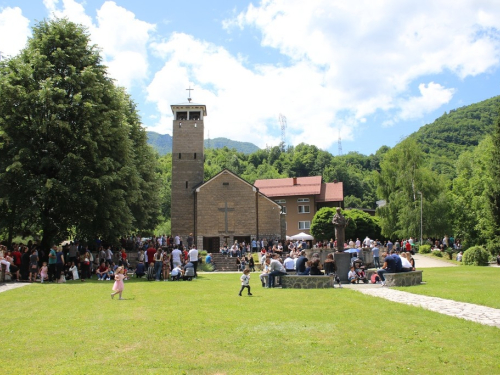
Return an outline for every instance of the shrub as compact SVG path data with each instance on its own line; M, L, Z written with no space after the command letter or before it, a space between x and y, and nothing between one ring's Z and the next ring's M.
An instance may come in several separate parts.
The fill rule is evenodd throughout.
M199 269L200 267L201 271L207 272L211 272L215 269L214 268L213 264L208 264L204 262L203 263L199 265Z
M439 250L435 251L433 251L432 254L437 257L442 257L443 255L441 251Z
M488 265L489 259L489 255L488 251L484 248L480 246L475 246L470 248L464 252L462 261L464 265L483 266Z
M431 245L427 245L427 244L425 245L421 245L418 250L418 252L422 254L426 254L431 252Z

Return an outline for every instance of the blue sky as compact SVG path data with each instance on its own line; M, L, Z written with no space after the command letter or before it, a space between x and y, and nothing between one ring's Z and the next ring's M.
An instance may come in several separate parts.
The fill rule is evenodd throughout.
M172 120L170 105L186 101L188 86L193 88L193 102L207 104L208 116L205 120L206 138L225 137L240 141L250 141L261 147L278 145L282 138L278 118L281 113L287 117L286 143L292 146L304 141L338 155L338 139L340 134L343 153L354 151L369 155L384 145L392 147L404 137L452 109L480 101L500 94L500 8L496 1L464 0L451 6L449 1L421 0L417 2L360 0L354 2L327 0L206 1L194 0L188 2L147 0L138 1L68 0L0 0L0 50L4 56L15 55L23 48L36 21L55 16L64 17L87 26L93 42L100 46L110 76L127 89L138 105L144 126L149 130L171 135Z

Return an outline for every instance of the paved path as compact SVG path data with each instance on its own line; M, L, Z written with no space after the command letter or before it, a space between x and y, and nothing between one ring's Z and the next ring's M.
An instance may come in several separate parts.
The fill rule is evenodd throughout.
M458 265L450 263L449 263L438 258L434 256L432 258L425 256L417 254L416 254L412 256L415 260L416 268L419 269L424 268L445 267L455 267ZM444 255L447 256L447 254Z
M28 285L31 285L28 283L8 283L4 284L0 284L0 293L3 292L21 287Z
M500 328L500 309L493 308L467 303L435 297L414 294L406 292L383 287L379 284L359 284L355 285L345 285L344 287L348 289L352 289L367 295L383 298L395 302L402 303L423 308L443 314L460 318L476 322L481 324L493 326Z

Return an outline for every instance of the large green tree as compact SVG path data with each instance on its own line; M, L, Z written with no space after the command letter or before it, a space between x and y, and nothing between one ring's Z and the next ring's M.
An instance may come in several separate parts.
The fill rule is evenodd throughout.
M424 155L420 147L414 139L408 138L384 155L380 164L381 170L377 177L378 196L386 201L386 205L377 210L383 235L390 238L399 237L407 238L411 236L418 238L420 233L420 223L421 197L423 200L422 208L424 221L423 236L437 237L449 233L451 225L449 218L450 208L446 188L446 182L443 178L424 166Z
M37 23L26 48L17 56L1 64L0 70L0 192L4 210L13 213L24 226L40 230L42 234L42 246L47 249L52 242L64 238L71 232L88 239L98 236L113 240L135 228L154 225L158 205L153 154L147 150L146 137L140 125L133 102L107 75L97 48L91 44L88 32L82 27L63 18Z

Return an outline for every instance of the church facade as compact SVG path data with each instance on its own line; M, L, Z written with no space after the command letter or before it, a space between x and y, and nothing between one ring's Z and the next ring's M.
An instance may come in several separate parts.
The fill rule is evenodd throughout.
M174 115L172 136L173 140L172 153L172 189L171 220L172 236L178 235L185 241L188 235L193 234L198 249L216 253L223 244L231 245L235 240L249 242L253 239L285 239L285 220L281 210L281 206L263 194L254 186L228 170L224 170L206 182L203 181L204 171L203 165L204 161L204 118L207 114L206 107L200 104L193 103L189 102L171 106Z

